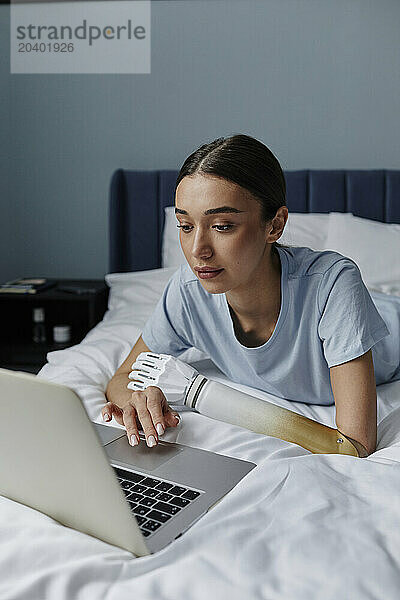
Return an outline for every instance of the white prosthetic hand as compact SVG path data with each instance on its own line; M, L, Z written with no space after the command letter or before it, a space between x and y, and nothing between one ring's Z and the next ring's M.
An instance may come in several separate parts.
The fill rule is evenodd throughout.
M150 352L144 352L139 354L132 366L132 370L129 374L129 378L136 380L129 383L127 387L133 390L144 390L149 386L155 386L160 388L164 394L169 404L177 406L184 406L187 398L187 394L193 383L198 380L207 380L204 376L200 375L198 371L186 363L170 355L164 354L158 354Z
M221 383L210 380L186 363L170 355L142 352L137 358L128 377L132 380L127 387L133 390L144 390L150 386L160 387L170 405L185 406L209 417L243 427L255 432L279 438L300 445L313 453L344 454L360 457L369 455L360 443L346 436L336 429L331 428L299 414L266 401L254 397Z

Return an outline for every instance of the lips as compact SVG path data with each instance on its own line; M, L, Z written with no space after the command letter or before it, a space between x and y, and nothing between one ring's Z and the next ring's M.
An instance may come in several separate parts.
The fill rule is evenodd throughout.
M214 272L222 270L222 269L213 268L205 267L199 267L201 268L195 267L195 269L196 271L201 273Z
M212 269L208 267L202 267L200 268L195 268L198 278L203 280L216 278L222 273L224 269Z

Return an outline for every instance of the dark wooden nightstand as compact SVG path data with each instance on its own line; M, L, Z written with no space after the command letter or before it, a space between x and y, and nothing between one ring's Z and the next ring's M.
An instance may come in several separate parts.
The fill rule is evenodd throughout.
M65 348L80 342L83 338L102 318L107 308L108 295L109 289L103 280L78 280L65 279L57 281L57 286L36 294L0 294L0 367L37 373L46 362L46 356L48 352ZM45 315L46 342L36 344L33 340L33 308L43 307ZM53 339L53 329L54 325L69 325L71 329L71 338L69 342L63 343L55 343ZM94 291L79 294L59 290L59 286L89 288Z

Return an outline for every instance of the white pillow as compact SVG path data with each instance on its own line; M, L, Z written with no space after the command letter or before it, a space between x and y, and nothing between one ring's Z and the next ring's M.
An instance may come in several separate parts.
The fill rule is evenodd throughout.
M387 290L389 286L398 286L400 282L400 225L383 223L368 219L357 217L350 213L334 213L330 213L326 249L336 251L354 260L360 269L364 282L369 288Z
M122 273L110 273L105 276L105 280L110 288L108 303L108 309L112 311L119 311L124 310L134 312L135 314L140 313L145 320L149 317L155 305L162 293L169 279L176 270L176 268L163 268L142 271Z
M164 208L165 219L162 240L162 267L177 267L187 262L181 248L179 240L179 234L178 221L175 215L175 206L169 206Z
M317 251L321 251L325 249L326 242L328 231L329 213L293 213L289 212L288 220L283 233L281 237L277 240L279 244L294 246L307 247Z
M103 327L107 326L111 334L120 327L131 328L134 324L141 332L147 320L151 315L169 279L178 268L175 267L125 273L113 273L105 275L105 280L110 288L108 304L108 309L103 319ZM207 354L195 348L189 348L178 357L185 362L194 362L208 358Z
M328 231L329 214L319 213L289 213L289 217L282 236L277 242L293 246L305 246L317 251L324 250ZM165 218L162 241L162 267L177 267L181 264L186 263L186 260L180 246L179 237L179 230L177 226L178 222L175 215L174 206L164 208Z

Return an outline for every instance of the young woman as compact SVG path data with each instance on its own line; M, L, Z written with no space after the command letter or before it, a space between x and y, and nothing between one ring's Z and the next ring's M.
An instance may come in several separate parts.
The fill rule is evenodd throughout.
M148 446L156 445L165 428L179 424L179 416L169 407L162 391L154 386L132 393L127 387L131 366L141 352L150 351L178 356L187 348L195 347L207 353L213 361L231 380L258 388L289 400L318 404L336 404L336 423L339 431L353 441L361 457L375 451L377 425L376 384L388 379L388 374L380 371L380 342L389 332L363 283L358 269L354 262L335 252L316 252L306 248L281 246L277 242L283 232L288 216L285 200L285 180L277 159L264 144L246 135L236 135L229 138L220 138L202 146L185 160L177 179L175 189L175 210L180 230L180 241L187 263L171 277L157 306L132 350L110 381L106 391L107 401L102 411L105 422L113 416L125 427L131 444L139 444L138 425L142 425Z

